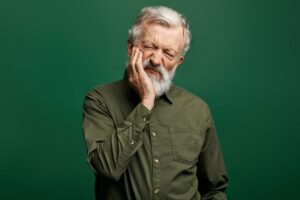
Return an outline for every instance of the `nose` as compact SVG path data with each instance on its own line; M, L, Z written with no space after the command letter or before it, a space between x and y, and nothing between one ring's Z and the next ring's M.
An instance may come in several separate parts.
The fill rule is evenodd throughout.
M150 58L150 62L153 67L157 67L161 65L163 63L162 59L163 60L162 52L159 50L155 50L157 51L153 51Z

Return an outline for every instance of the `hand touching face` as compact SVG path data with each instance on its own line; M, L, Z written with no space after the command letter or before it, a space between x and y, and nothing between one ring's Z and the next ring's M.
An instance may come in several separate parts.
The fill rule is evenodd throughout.
M129 83L135 90L139 96L144 106L145 105L149 110L153 109L155 96L156 96L154 88L150 79L145 71L142 63L143 53L140 49L139 47L135 46L132 48L130 60L128 64L128 73Z

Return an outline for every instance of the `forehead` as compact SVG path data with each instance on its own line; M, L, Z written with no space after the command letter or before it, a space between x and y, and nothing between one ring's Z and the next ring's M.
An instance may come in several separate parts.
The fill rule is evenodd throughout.
M183 28L180 26L172 27L168 27L158 24L151 23L149 24L144 24L142 29L140 38L138 38L142 41L152 42L160 46L166 48L170 48L179 51L182 49L183 43Z

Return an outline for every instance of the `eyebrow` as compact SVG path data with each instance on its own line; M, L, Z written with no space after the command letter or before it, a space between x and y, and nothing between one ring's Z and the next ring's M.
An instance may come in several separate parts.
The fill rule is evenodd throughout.
M171 51L175 53L176 54L178 54L178 52L169 46L168 45L161 48L165 51ZM155 44L157 43L146 40L143 40L145 41L139 41L143 44L148 43L150 43L155 46L160 46Z

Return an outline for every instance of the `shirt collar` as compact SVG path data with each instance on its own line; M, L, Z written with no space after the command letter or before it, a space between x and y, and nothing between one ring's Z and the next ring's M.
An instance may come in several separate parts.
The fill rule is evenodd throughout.
M161 96L163 97L171 104L173 104L174 98L173 93L174 95L173 91L174 93L174 85L171 85L169 90L163 95Z

